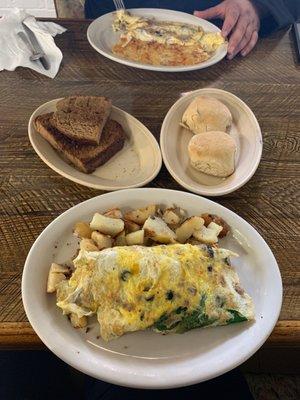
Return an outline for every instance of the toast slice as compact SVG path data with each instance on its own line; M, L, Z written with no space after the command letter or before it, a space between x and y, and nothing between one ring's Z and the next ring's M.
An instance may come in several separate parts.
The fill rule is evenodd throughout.
M96 145L100 143L101 136L103 128L110 114L112 106L111 100L104 97L96 96L71 96L58 101L56 106L57 110L54 114L51 121L52 125L69 138L83 143Z
M39 115L34 122L35 129L49 142L51 146L62 154L64 158L75 166L79 170L85 173L92 173L97 168L105 163L119 151L123 148L126 136L122 126L116 121L109 119L103 129L100 145L88 145L75 142L62 134L52 125L53 112L47 114Z

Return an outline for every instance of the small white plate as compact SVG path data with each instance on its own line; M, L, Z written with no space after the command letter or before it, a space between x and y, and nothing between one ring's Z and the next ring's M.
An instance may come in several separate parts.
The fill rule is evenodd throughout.
M219 89L211 88L205 88L184 94L169 110L162 124L160 139L160 144L164 162L168 170L174 179L183 187L195 193L208 196L218 196L227 194L236 190L242 186L253 176L260 162L262 151L262 137L260 127L255 116L248 106L240 99L231 93ZM229 133L235 141L237 146L237 150L235 164L235 172L230 176L226 178L219 178L207 175L196 170L190 165L188 153L188 143L194 134L179 125L184 112L193 99L201 95L214 97L222 102L228 107L232 114L233 118L233 123Z
M131 61L118 56L112 52L112 48L119 38L119 34L113 31L112 26L114 18L114 12L111 12L100 17L93 21L88 28L87 33L88 41L95 50L104 56L119 63L132 67L149 70L165 72L181 72L202 69L213 65L223 59L227 53L227 44L224 44L218 48L214 55L208 60L198 64L189 66L177 66L173 67L167 66L155 66ZM133 14L150 18L153 17L158 20L177 22L181 22L200 26L207 32L220 32L219 28L211 23L187 13L172 10L144 8L139 8L137 9L129 9L128 11Z
M59 357L75 368L98 379L121 385L140 388L170 388L194 384L218 376L246 361L265 341L275 326L281 308L282 294L281 276L275 259L270 249L258 232L243 219L231 211L207 199L188 193L173 190L144 188L119 191L98 196L79 204L65 212L53 221L41 234L32 246L25 264L22 280L22 295L25 311L32 326L45 345ZM240 257L234 260L233 264L239 275L242 287L253 297L256 321L206 329L197 329L181 334L161 335L151 331L143 331L127 334L108 343L98 338L99 328L96 323L89 332L74 329L68 320L55 305L55 295L46 294L46 284L50 264L54 261L60 263L70 259L79 244L72 234L74 223L78 221L90 220L93 214L117 206L124 209L140 207L155 203L168 206L175 203L184 209L191 215L198 215L204 212L213 213L225 219L231 228L232 234L220 241L220 245L239 253Z
M111 118L120 123L127 135L127 139L122 150L117 153L106 163L98 168L91 174L85 174L66 162L34 128L34 120L38 115L55 111L57 102L61 99L55 99L44 104L35 110L29 120L28 131L30 141L34 149L40 158L51 168L59 174L70 180L85 186L97 189L110 191L143 186L154 179L160 170L162 163L160 148L156 140L149 130L139 121L131 115L116 107L112 106Z

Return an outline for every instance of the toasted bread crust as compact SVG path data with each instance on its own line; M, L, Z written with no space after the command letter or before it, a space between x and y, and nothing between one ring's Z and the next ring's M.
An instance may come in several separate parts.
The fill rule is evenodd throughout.
M53 114L51 122L52 125L69 138L87 144L99 144L103 128L110 114L112 105L110 100L104 97L96 96L71 96L58 101L57 106L57 111Z
M50 143L52 147L58 151L79 170L85 173L92 173L97 168L105 163L123 147L126 137L123 129L119 123L113 120L108 120L103 130L100 145L90 145L78 143L65 136L56 129L52 124L53 112L36 117L34 124L36 130Z

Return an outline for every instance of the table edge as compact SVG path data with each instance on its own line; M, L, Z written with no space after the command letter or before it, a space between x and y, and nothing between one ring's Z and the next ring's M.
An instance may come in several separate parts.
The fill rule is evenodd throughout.
M0 325L0 349L45 349L45 346L34 331L29 322L2 322ZM300 347L300 321L290 320L281 320L283 321L278 321L272 333L265 343L265 346L270 347Z

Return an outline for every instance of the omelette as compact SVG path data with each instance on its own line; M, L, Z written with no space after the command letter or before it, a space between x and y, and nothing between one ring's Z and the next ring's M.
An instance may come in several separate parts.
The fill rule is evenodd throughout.
M237 255L229 250L204 245L174 244L172 245L159 245L151 247L139 246L116 247L92 252L81 250L74 262L75 270L70 279L61 281L57 287L57 306L61 308L64 314L74 314L78 317L96 315L100 326L100 334L106 342L126 333L150 328L161 333L175 332L180 333L199 327L222 325L254 319L254 306L251 298L240 286L239 279L230 262L230 257Z
M121 33L118 42L113 46L112 51L116 54L122 57L130 60L153 65L176 66L192 65L200 63L209 59L220 46L225 42L220 33L210 32L205 32L199 25L186 24L178 22L162 21L140 17L123 10L116 11L113 27L114 31Z

